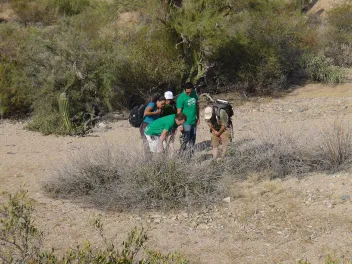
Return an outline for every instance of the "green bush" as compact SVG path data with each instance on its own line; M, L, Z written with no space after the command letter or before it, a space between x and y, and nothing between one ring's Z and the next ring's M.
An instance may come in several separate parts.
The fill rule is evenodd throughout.
M26 24L39 22L41 23L48 24L53 23L56 19L56 13L55 9L51 8L50 4L49 4L48 0L13 0L9 3L11 7L19 18L20 21Z
M344 74L343 70L339 67L333 65L333 60L323 55L313 54L305 54L302 60L302 64L307 73L312 80L322 82L329 83L333 84L342 82L344 78Z
M60 14L65 15L70 15L68 16L76 15L82 12L90 5L91 5L91 0L48 0L51 7L53 8L57 8Z
M327 19L328 21L328 28L324 36L326 44L325 51L325 55L332 59L336 65L347 67L352 66L352 45L351 47L352 39L352 30L351 26L352 22L352 3L350 2L338 6L329 11Z
M222 45L214 57L213 78L217 81L216 85L225 87L222 89L227 89L228 86L243 90L249 93L262 94L271 94L287 88L287 84L289 84L300 70L300 59L305 48L304 40L308 32L304 19L286 6L281 3L273 1L267 3L263 1L253 1L251 5L234 16L238 22L233 25L232 35L230 39Z
M53 248L51 252L43 251L41 243L44 235L37 228L33 219L34 206L32 201L28 197L26 191L21 191L13 195L4 195L0 196L0 235L1 248L0 249L0 260L4 263L38 263L47 264L82 263L98 263L102 264L106 263L147 264L186 264L190 263L178 253L170 253L165 255L153 250L146 249L145 244L147 240L147 236L143 228L139 229L135 228L129 233L127 239L123 242L121 248L106 239L103 234L103 226L99 219L94 221L94 226L99 229L101 237L104 242L104 246L100 247L93 246L89 241L85 242L84 246L71 249L62 254L57 254Z
M323 36L310 19L296 12L294 1L260 0L242 1L185 0L176 4L163 4L156 0L106 2L90 0L15 0L10 2L21 23L11 22L0 24L0 89L1 111L5 117L32 114L33 118L28 128L47 134L81 134L86 132L102 114L116 109L127 108L144 101L156 92L164 92L164 88L179 88L183 82L205 83L209 86L205 90L221 92L238 89L250 94L268 95L285 89L301 75L303 67L309 77L316 81L335 83L342 80L342 72L333 65L348 66L352 63L350 20L351 3L343 5L329 12L329 30ZM64 92L67 97L69 126L60 113L59 96ZM129 14L133 16L133 22L125 21Z

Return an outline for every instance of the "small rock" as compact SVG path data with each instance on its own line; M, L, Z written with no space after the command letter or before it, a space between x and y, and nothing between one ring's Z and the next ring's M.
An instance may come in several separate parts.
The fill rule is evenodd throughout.
M173 216L170 218L173 222L174 221L178 220L178 216Z
M291 109L289 109L288 112L291 113L294 111Z
M229 203L231 202L231 198L229 197L227 197L223 199L224 202Z
M97 125L98 128L106 128L106 124L102 122L99 122Z
M153 222L158 224L161 223L161 219L159 218L155 219L154 218Z
M342 198L342 200L347 201L345 200L350 200L350 196L348 195L343 195Z
M154 219L158 218L162 218L162 216L160 215L152 215L151 218Z
M197 229L204 229L202 230L206 229L209 229L209 226L206 224L202 223L198 225L197 224Z
M329 208L333 208L333 204L329 201L327 202L326 203L327 207Z

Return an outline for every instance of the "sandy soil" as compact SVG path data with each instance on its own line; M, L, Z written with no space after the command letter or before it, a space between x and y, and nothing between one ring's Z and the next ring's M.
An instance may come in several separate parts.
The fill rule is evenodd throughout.
M43 181L50 178L57 167L69 161L71 156L86 151L91 151L105 144L116 144L120 147L140 149L140 142L137 129L130 127L126 120L108 124L111 129L101 129L86 137L65 137L45 136L22 129L25 124L4 122L0 122L0 190L13 192L23 187L29 190L29 196L37 201L36 217L40 228L45 234L45 245L59 250L79 244L85 239L99 241L98 235L88 223L99 215L104 224L107 237L118 240L122 239L130 229L136 226L146 226L150 237L149 244L152 248L159 248L163 251L180 251L195 263L296 263L297 259L308 259L313 263L322 263L327 253L337 252L338 257L352 257L352 219L351 215L352 179L349 171L331 175L323 174L312 174L299 179L292 177L283 180L265 181L250 180L243 182L233 181L233 195L230 203L224 203L212 209L200 209L189 216L182 210L168 213L152 212L143 214L121 213L94 208L73 201L49 199L41 189ZM274 128L280 127L289 128L303 134L321 129L329 122L341 116L346 121L351 120L352 98L351 84L340 85L335 87L311 84L295 90L285 97L277 99L260 99L249 101L236 108L234 119L236 140L249 137L257 130L268 131L268 125ZM197 141L201 142L210 139L204 121L200 127Z

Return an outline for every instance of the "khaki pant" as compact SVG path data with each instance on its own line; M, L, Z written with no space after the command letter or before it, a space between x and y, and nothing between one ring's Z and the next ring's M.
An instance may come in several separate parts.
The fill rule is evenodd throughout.
M221 137L215 136L212 132L212 139L211 137L212 147L214 148L218 148L221 142L223 145L227 145L230 141L230 135L228 131L229 130L225 130L220 136Z

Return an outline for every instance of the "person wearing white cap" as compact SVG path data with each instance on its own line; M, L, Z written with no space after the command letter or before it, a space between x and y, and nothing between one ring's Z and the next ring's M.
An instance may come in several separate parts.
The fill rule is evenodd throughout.
M221 141L222 145L222 152L221 156L223 157L226 155L227 147L228 144L230 140L230 136L227 130L227 126L229 117L225 110L221 109L219 114L220 116L216 116L214 109L210 106L209 106L205 108L204 113L204 117L210 129L211 134L212 134L211 140L212 146L212 150L213 158L216 159L218 155L218 149Z
M164 96L166 100L166 103L161 113L161 117L167 116L172 114L176 114L176 111L175 102L173 101L174 97L172 92L170 91L168 91L164 93Z

